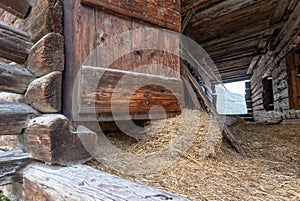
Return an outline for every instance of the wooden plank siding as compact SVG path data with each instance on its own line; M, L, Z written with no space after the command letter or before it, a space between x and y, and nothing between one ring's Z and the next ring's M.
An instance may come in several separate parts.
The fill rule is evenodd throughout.
M172 77L179 78L180 72L180 63L179 56L159 50L147 49L138 49L140 44L148 45L153 43L162 44L169 50L173 52L179 49L179 38L175 39L166 37L163 35L147 36L148 32L143 32L143 28L160 28L161 24L152 22L150 24L143 18L132 17L129 13L130 9L134 9L143 12L145 2L135 1L135 6L130 6L134 2L128 1L122 9L129 9L126 14L114 9L118 2L114 1L110 4L106 1L83 1L77 0L73 1L64 1L64 11L65 13L64 22L66 65L63 81L64 91L64 99L63 113L69 117L72 117L72 102L83 95L77 92L73 98L73 87L75 84L75 78L83 65L98 67L116 70L131 72L142 65L144 70L142 73L155 76L159 76L164 84L164 77ZM130 111L135 119L145 119L145 103L149 100L138 92L139 96L132 99L129 105L134 105ZM168 96L165 94L161 94L161 101L155 102L159 105L163 105L168 103L169 112L178 111L178 104L181 100L176 101L172 99L172 101L163 102ZM111 112L111 103L96 99L95 101L103 105L96 110L104 115ZM165 10L174 10L178 9L179 4L169 0L162 4ZM133 51L119 57L115 60L114 57L122 47L133 50ZM118 35L129 31L134 31L129 33L129 41L118 41ZM90 107L81 107L79 103L74 110L87 114L87 110L91 112ZM119 80L121 75L117 73L112 75L108 78L117 80L107 80L113 82ZM110 44L109 48L103 49L97 47L106 45ZM152 6L161 2L159 1L150 1ZM178 78L176 86L183 85ZM177 27L181 27L180 20L176 24ZM106 85L108 90L112 90L110 86ZM179 87L177 91L181 89L183 94L183 87ZM91 101L81 100L86 103ZM166 68L172 71L162 70ZM110 119L112 119L108 117L101 120ZM130 86L126 85L129 91ZM95 56L93 59L91 53ZM142 93L146 92L144 88ZM148 15L146 19L150 19ZM165 20L169 18L165 16ZM106 101L110 101L109 97ZM136 30L139 30L138 35Z

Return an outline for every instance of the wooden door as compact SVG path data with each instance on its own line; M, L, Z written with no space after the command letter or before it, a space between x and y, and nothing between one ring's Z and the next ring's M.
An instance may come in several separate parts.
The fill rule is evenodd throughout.
M149 119L148 112L155 104L163 107L169 117L180 112L183 104L183 87L180 78L180 60L178 55L166 51L151 49L134 49L135 45L145 42L145 37L143 31L147 28L164 28L179 32L181 28L180 1L166 0L127 0L123 1L105 0L64 0L64 25L66 64L64 79L64 114L71 118L74 112L78 114L83 121L96 111L99 121L112 121L112 110L117 111L121 114L129 111L131 119ZM163 44L174 52L174 49L179 52L179 38L169 38L166 33L153 38L146 42ZM119 44L126 42L126 47L133 51L119 57L111 63L107 62L120 49ZM122 41L118 40L118 35L129 32L130 40ZM143 71L134 72L139 66L143 66ZM103 49L106 43L111 44L109 48ZM118 91L114 90L118 85ZM161 70L166 68L172 70Z
M290 53L287 59L287 63L288 81L289 103L291 109L299 110L300 108L300 52L299 50Z

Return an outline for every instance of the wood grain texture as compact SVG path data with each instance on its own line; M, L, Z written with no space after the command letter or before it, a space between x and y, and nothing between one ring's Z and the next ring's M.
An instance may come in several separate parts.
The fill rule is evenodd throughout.
M44 113L55 113L61 110L61 91L62 77L62 73L57 71L51 73L39 78L35 80L29 85L25 95L25 102L33 107L38 110Z
M25 68L7 64L2 62L0 62L0 89L1 91L17 93L22 94L25 92L28 86L35 78L32 73Z
M33 45L30 40L28 34L23 31L17 29L8 25L8 24L1 22L0 23L0 57L16 62L21 64L25 62L28 56L29 50L32 46Z
M27 67L35 76L40 77L49 73L56 71L60 71L62 72L64 68L64 38L61 34L57 33L50 33L46 35L41 39L31 48L28 59Z
M4 185L16 182L22 182L22 170L31 162L31 158L29 154L25 153L21 150L12 150L14 151L0 152L0 185Z
M165 53L161 51L156 51L151 49L143 50L137 49L138 45L143 42L147 44L155 43L162 44L166 44L166 47L179 52L179 39L173 40L163 36L158 36L153 42L148 35L140 38L138 34L131 34L128 41L118 41L118 35L124 32L131 31L134 33L139 29L157 27L139 20L104 9L100 9L82 4L80 0L76 0L71 2L64 1L64 24L66 63L66 67L64 75L64 106L63 111L68 117L72 117L72 102L73 88L77 74L83 64L95 66L106 67L113 69L125 71L133 71L139 66L157 64L161 68L155 68L149 67L143 72L152 75L163 75L169 77L174 75L170 74L162 68L168 67L177 72L176 76L178 77L180 72L179 57ZM118 54L120 47L130 48L134 51L119 58L109 66L105 66L111 57ZM95 57L102 59L90 60L87 64L85 59L93 52ZM111 43L111 46L105 50L100 48L95 50L96 46ZM112 120L111 116L102 114L101 120ZM148 118L146 114L142 114L143 118ZM141 115L136 113L136 118Z
M21 134L24 128L26 128L29 121L31 119L39 115L39 113L28 105L21 103L14 103L0 101L0 133L3 135L9 134L12 135Z
M0 92L0 101L13 102L22 102L20 103L24 102L24 96L19 94L12 93L6 92Z
M106 8L118 13L131 17L137 18L138 20L142 20L153 24L179 32L181 31L181 25L180 4L179 0L174 1L172 0L148 0L144 1L138 0L127 0L123 1L105 0L80 0L84 3L92 6L96 6Z
M145 186L96 170L88 166L82 165L78 165L64 168L58 167L50 167L38 165L33 165L24 172L24 178L25 200L37 201L38 200L58 201L67 200L84 200L88 201L99 200L108 200L106 201L118 200L122 201L129 200L139 200L143 201L158 200L162 200L187 201L187 199L156 188Z
M82 74L80 88L79 113L93 113L94 110L98 113L112 113L112 108L119 113L126 113L127 109L131 113L148 113L151 107L158 105L164 108L168 112L176 112L181 111L181 107L183 103L183 86L181 80L177 78L170 78L139 73L91 67L83 67L82 68Z
M34 42L36 42L42 38L44 36L49 33L53 32L62 34L63 29L62 20L62 0L34 0L33 2L33 6L32 10L30 14L24 23L24 30L30 34L31 38Z
M87 150L92 151L94 147L97 142L97 134L91 131L84 127L80 126L74 131L69 131L69 123L68 119L64 116L59 114L46 114L34 119L30 121L24 135L25 147L27 152L31 154L33 158L50 163L58 164L63 165L67 165L72 163L85 162L91 159L91 156Z
M0 135L0 150L4 150L7 151L11 150L20 149L22 148L21 142L22 137L21 136L23 135Z
M1 8L9 12L18 17L23 18L27 17L28 14L32 6L30 0L19 0L15 1L9 0L1 0L0 3L0 8Z

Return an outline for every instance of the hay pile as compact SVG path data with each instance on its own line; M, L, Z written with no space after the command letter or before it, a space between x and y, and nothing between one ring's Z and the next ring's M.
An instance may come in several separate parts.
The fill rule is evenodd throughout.
M223 143L217 153L205 158L201 158L201 148L203 148L203 136L195 139L192 145L184 155L183 153L179 159L169 166L159 171L145 174L127 175L111 169L96 161L89 162L89 164L95 168L135 181L142 184L157 187L181 195L195 201L198 200L300 200L300 193L299 189L300 183L300 131L300 125L271 125L249 124L240 122L232 127L235 134L237 134L243 146L247 152L247 157L242 157L229 147L228 143ZM162 135L154 135L152 140L148 139L138 141L123 136L123 142L119 144L120 140L119 135L110 135L110 139L117 145L130 152L152 152L157 147L161 148L165 142L163 133ZM206 133L211 121L211 117L203 113L201 120L203 121L199 129ZM216 130L216 135L220 137L220 132ZM155 143L161 144L156 146Z

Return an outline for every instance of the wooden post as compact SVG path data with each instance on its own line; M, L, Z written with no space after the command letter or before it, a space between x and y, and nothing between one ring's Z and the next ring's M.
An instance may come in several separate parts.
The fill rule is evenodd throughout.
M30 0L1 0L0 3L0 8L9 12L18 17L22 18L26 18L32 6Z
M22 64L25 62L28 56L29 51L33 44L31 42L29 36L26 32L22 31L10 26L7 24L0 21L0 57Z

